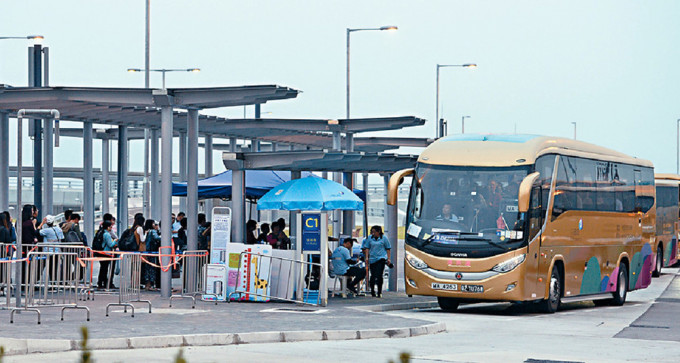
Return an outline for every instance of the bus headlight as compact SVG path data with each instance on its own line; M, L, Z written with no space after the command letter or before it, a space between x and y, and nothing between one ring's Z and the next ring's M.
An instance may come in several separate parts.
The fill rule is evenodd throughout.
M416 257L410 253L409 252L405 252L405 257L409 264L416 269L424 269L429 267L424 261Z
M492 268L492 271L503 273L508 272L512 270L522 263L525 260L526 254L522 254L522 255L517 256L498 264Z

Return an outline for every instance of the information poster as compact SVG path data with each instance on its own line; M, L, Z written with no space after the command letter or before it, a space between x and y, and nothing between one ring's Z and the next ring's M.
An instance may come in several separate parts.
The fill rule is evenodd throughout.
M304 213L302 216L302 252L309 252L320 251L321 241L321 213Z
M227 254L226 249L231 240L231 211L229 208L217 207L213 209L213 215L211 227L211 246L210 263L217 264L219 263L226 264Z
M227 273L227 267L223 264L208 264L206 272L206 295L203 295L203 301L226 301Z

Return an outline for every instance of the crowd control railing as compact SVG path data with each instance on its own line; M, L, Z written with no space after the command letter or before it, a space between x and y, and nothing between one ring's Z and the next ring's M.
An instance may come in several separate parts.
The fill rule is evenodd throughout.
M118 303L111 303L106 306L106 316L109 317L109 308L112 306L120 306L124 307L124 312L127 312L127 307L131 308L131 317L134 317L134 309L133 302L139 302L148 304L150 314L152 311L152 305L150 301L141 299L141 289L140 285L142 261L142 254L138 253L119 253L120 262L119 299Z
M187 298L192 299L192 308L195 308L196 302L196 296L211 295L206 293L206 287L207 281L206 277L207 266L209 262L209 252L202 250L195 251L184 251L179 259L182 263L181 280L181 288L178 295L171 295L168 307L172 307L172 303L173 299L180 299ZM217 295L215 295L215 303L217 303Z
M326 275L323 266L319 263L300 261L288 258L271 256L244 251L240 255L239 267L237 273L237 285L234 291L230 293L227 299L230 303L232 296L238 296L238 299L248 299L250 295L263 298L317 306L321 305L321 295L308 288L304 288L308 283L305 277L309 274L319 272L321 277Z
M41 313L39 308L46 307L61 307L61 320L64 320L64 313L66 309L86 310L87 320L90 321L90 310L85 306L78 305L80 291L81 271L78 262L78 253L70 252L40 252L33 250L27 254L24 272L27 280L23 283L25 300L22 307L13 308L10 313L10 323L14 322L14 314L19 311L24 312L30 311L37 313L39 325L41 321Z

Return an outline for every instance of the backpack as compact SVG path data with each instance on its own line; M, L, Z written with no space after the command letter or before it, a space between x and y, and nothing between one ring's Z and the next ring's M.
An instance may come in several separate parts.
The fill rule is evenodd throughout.
M120 251L138 251L139 247L136 239L134 230L131 228L125 230L119 239L118 246Z
M152 233L150 230L147 234L145 242L146 246L146 251L151 252L156 252L159 250L160 244L160 238L156 238Z
M95 235L95 236L92 243L92 249L98 251L102 251L104 248L104 239L103 237L104 233L104 229L100 228Z
M65 242L82 242L82 238L81 234L77 232L72 228L66 232L64 239Z

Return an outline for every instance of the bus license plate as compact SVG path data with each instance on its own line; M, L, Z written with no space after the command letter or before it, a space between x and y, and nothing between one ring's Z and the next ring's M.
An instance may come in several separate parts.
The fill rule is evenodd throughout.
M479 293L483 293L484 291L483 285L461 285L461 291L466 292Z
M457 291L458 289L458 285L456 284L436 283L432 283L431 286L432 289L440 290Z

